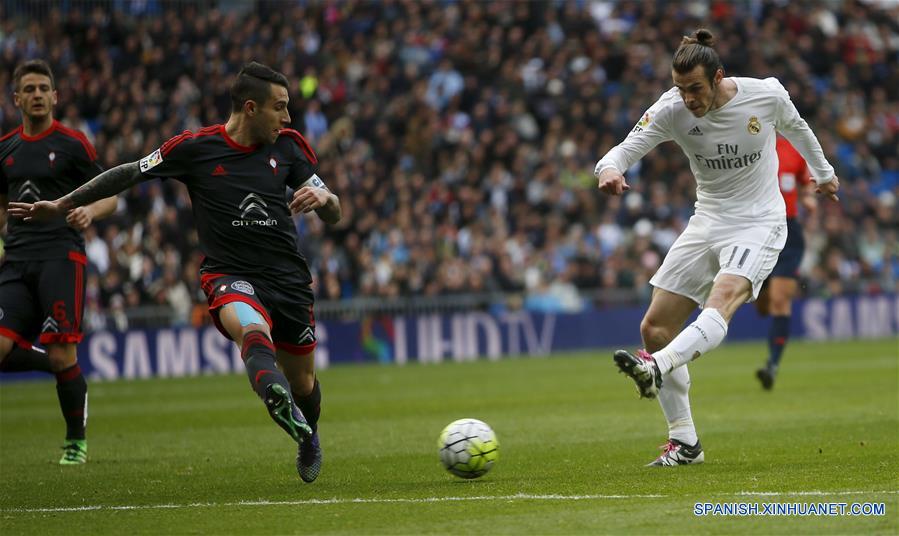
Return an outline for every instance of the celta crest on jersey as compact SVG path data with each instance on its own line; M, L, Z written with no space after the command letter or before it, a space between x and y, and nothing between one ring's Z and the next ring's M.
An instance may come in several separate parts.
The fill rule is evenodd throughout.
M234 281L230 287L236 291L241 292L248 295L254 295L255 291L253 287L249 282L243 280Z
M250 193L239 203L238 207L241 211L240 220L232 220L232 226L238 227L245 226L276 226L278 223L276 219L271 218L267 210L268 204L258 194Z

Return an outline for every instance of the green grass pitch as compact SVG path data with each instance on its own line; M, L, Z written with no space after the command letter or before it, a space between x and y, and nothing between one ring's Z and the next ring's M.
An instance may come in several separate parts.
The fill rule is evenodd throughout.
M322 371L324 469L318 481L308 486L296 477L292 442L271 422L242 375L91 384L88 465L76 467L56 466L63 427L52 382L5 383L0 389L0 534L303 534L342 533L386 534L813 533L897 534L899 522L899 340L790 344L775 391L763 393L753 375L766 354L763 344L727 344L691 365L693 413L707 456L705 465L667 469L644 468L667 435L657 402L638 399L631 381L615 372L609 351L538 358L407 367L345 366ZM461 417L475 417L492 425L500 441L500 459L491 473L476 481L462 481L445 472L439 464L435 440L446 423ZM696 502L885 503L885 515L868 517L697 517L692 513Z

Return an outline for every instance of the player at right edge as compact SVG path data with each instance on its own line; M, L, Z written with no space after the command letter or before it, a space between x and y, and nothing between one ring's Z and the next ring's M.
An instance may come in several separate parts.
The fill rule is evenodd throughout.
M626 139L607 153L594 167L600 192L619 196L629 189L623 173L659 143L674 140L687 156L698 187L694 214L650 282L654 286L651 302L639 328L644 346L634 354L621 349L613 354L617 367L634 381L642 398L658 398L668 424L668 440L651 466L673 466L704 462L704 454L693 423L689 399L690 379L686 364L716 348L725 339L730 321L738 307L757 298L762 285L772 270L787 237L785 206L778 185L778 163L775 147L777 132L787 138L806 160L819 192L836 202L839 183L814 134L796 110L787 91L776 78L726 77L710 31L702 29L683 39L672 60L673 86L643 116ZM694 322L682 328L697 305L703 309Z

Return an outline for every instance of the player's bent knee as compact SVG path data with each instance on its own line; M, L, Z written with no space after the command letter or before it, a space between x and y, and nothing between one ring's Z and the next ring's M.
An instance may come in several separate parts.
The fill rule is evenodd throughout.
M295 393L302 396L308 395L313 390L316 377L314 363L314 352L300 355L291 353L280 348L277 355L279 364L287 377Z
M791 300L784 298L780 298L776 300L772 299L769 308L770 311L773 316L783 316L791 314Z
M297 395L306 396L310 394L313 390L315 381L315 377L314 373L298 372L289 377L288 379L292 389Z
M247 341L247 337L254 333L262 335L265 340L267 341L268 345L274 348L269 331L268 325L264 323L260 324L249 324L241 329L241 346L245 345Z
M52 344L47 346L47 356L52 370L57 371L64 370L76 364L77 362L77 353L75 344Z
M666 326L661 325L649 318L644 318L641 323L640 328L641 336L649 351L656 351L667 345L675 336L674 330Z

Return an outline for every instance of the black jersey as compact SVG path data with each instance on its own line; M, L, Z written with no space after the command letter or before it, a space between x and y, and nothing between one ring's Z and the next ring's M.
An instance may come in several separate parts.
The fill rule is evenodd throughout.
M0 138L0 194L7 195L10 201L29 202L58 199L79 187L102 171L94 148L81 132L68 128L54 120L50 128L36 136L30 137L25 134L22 126ZM71 251L84 253L84 243L81 234L67 224L64 216L47 222L26 221L16 218L8 218L5 247L7 260L44 260L66 258Z
M193 132L187 131L167 141L157 150L140 161L141 172L149 177L174 178L186 184L190 196L201 248L205 256L202 267L204 272L246 276L276 285L280 282L311 283L311 276L306 262L298 250L296 229L288 207L287 188L297 188L315 174L317 161L315 154L300 133L284 128L274 144L249 147L241 146L228 136L223 125L215 125Z

